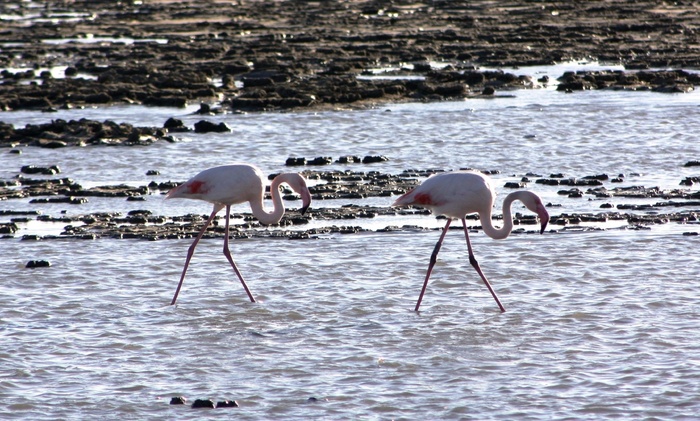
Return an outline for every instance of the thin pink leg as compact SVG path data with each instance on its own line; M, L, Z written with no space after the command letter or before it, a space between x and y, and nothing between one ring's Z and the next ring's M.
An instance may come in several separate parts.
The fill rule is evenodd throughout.
M419 297L414 311L418 311L421 303L428 284L428 282L437 259L438 252L440 251L441 246L449 227L451 223L451 219L448 218L447 222L439 239L435 246L431 256L429 265L423 286Z
M220 209L215 207L213 211L201 230L189 248L188 251L185 264L182 272L180 280L173 298L171 302L171 306L175 304L186 274L190 261L194 253L196 246L204 234L207 228L214 218L216 214Z
M230 205L226 207L226 215L225 230L224 245L223 252L242 284L252 303L257 302L256 301L249 289L240 272L232 258L229 248L229 225Z
M501 312L505 312L506 311L504 307L501 303L494 290L489 282L483 273L473 253L468 231L466 220L465 218L462 218L463 227L464 227L465 236L468 248L469 258L470 263L478 273L500 308Z

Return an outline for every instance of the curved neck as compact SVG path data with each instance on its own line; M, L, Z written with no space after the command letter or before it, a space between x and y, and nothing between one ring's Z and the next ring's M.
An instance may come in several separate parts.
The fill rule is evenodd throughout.
M518 198L518 192L513 192L504 199L502 212L503 214L503 227L499 229L494 226L491 217L491 209L489 209L488 213L479 213L480 219L484 233L494 239L504 239L508 237L513 228L513 223L511 209L512 202Z
M264 207L263 201L264 197L264 193L260 195L259 199L250 202L252 213L258 219L261 224L266 225L277 224L281 219L285 212L285 208L279 190L279 186L283 180L278 176L271 182L270 191L272 198L274 207L272 212L267 212Z

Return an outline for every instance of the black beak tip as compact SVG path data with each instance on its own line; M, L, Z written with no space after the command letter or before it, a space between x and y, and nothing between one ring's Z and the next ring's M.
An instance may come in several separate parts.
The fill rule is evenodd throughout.
M303 207L300 210L300 214L303 215L305 214L309 207L309 205L307 205Z

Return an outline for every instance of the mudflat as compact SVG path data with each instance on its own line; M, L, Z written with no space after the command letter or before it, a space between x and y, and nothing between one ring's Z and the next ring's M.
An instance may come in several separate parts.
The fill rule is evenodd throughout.
M46 109L117 103L175 106L197 103L215 103L225 110L254 111L361 107L384 102L409 101L433 101L491 94L500 90L532 87L539 82L517 75L517 67L586 59L624 65L627 70L654 70L632 75L622 72L590 78L562 75L567 89L598 89L612 86L662 90L672 92L687 91L699 82L693 75L669 70L700 68L700 7L696 2L626 1L565 2L545 1L264 1L47 1L40 2L6 1L0 7L3 24L0 33L0 68L4 68L0 90L0 110ZM360 76L374 75L377 69L391 69L408 77L402 80L374 80ZM48 69L64 68L59 78Z

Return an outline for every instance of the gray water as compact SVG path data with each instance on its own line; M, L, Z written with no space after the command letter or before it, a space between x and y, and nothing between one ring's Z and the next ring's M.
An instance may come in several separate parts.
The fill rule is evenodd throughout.
M251 304L221 253L222 239L201 240L176 307L169 306L190 240L20 241L23 234L59 234L64 224L24 223L15 238L0 240L2 290L0 304L0 418L38 420L73 419L190 419L194 417L257 419L695 419L700 412L699 273L698 237L682 234L700 231L698 224L662 224L637 230L615 221L595 226L596 230L567 230L556 227L542 235L525 232L497 242L475 230L471 235L477 257L508 311L502 314L468 263L462 230L449 231L419 314L413 311L438 230L407 229L390 233L375 232L388 225L438 228L445 223L428 216L397 216L354 221L313 221L314 226L361 225L370 231L351 235L329 235L310 240L250 239L231 241L231 250L259 303ZM667 95L648 92L584 92L567 95L549 88L511 93L513 97L432 104L385 105L372 110L305 113L222 115L206 119L225 122L234 130L227 134L189 134L177 143L162 143L146 147L24 148L21 155L0 153L0 180L14 176L22 165L60 165L63 174L84 186L125 183L142 186L151 181L182 181L207 167L233 161L255 162L266 172L282 172L287 156L387 155L391 161L373 165L331 166L327 168L397 173L407 168L500 170L496 184L517 180L527 172L576 176L625 173L623 186L640 185L675 190L682 178L700 174L682 163L700 158L700 94ZM93 198L85 205L29 204L27 199L0 202L0 210L36 210L54 216L146 208L159 215L206 214L211 210L206 202L166 201L156 193L143 202ZM0 120L20 126L62 118L86 118L158 126L173 115L191 126L202 117L180 109L116 107L50 113L24 112L0 113ZM555 188L532 183L529 187L556 205L550 213L600 212L601 200L563 198ZM168 404L172 396L238 401L240 408L201 410ZM390 206L393 197L353 200L356 205ZM52 261L50 268L24 269L32 258ZM350 201L314 201L314 207L342 206ZM561 69L528 69L536 75L549 71L556 78ZM147 169L160 170L160 177L146 177ZM615 198L610 203L649 203Z

